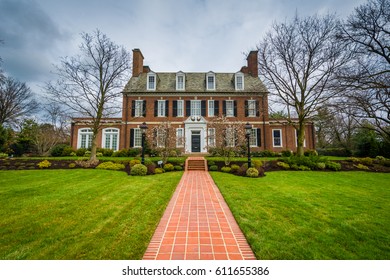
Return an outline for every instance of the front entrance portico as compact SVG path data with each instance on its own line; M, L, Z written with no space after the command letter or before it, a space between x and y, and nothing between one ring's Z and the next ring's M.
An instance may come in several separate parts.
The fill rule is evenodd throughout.
M203 117L199 116L193 116L184 121L185 127L185 153L207 153L207 140L206 142L207 135L207 122Z

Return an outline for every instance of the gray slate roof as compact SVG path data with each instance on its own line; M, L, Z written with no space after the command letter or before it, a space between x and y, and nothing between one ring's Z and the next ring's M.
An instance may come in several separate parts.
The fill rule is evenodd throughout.
M235 73L215 73L216 86L216 90L210 91L206 90L206 77L207 73L185 73L186 80L185 85L185 91L176 91L176 73L162 73L155 73L157 77L157 82L156 91L150 91L146 90L146 85L147 73L143 73L136 77L131 77L123 91L125 93L176 93L180 92L191 93L210 93L214 92L219 93L243 93L248 92L263 93L268 92L266 88L259 78L246 74L244 74L244 91L235 91L234 78Z

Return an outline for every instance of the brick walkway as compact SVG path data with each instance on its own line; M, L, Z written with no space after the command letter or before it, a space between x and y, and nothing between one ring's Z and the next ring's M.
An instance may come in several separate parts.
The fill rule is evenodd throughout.
M244 236L237 224L231 212L218 189L207 171L185 171L147 249L143 258L145 260L255 260L255 257Z

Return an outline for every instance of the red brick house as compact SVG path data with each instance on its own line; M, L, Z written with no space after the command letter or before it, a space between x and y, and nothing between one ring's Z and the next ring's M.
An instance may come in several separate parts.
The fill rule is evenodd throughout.
M194 153L207 153L209 147L213 146L213 130L208 124L214 119L222 115L232 121L248 122L252 125L251 144L253 151L269 150L277 152L285 150L296 151L296 130L285 121L269 119L268 110L268 91L258 77L258 68L257 51L250 52L247 58L247 66L242 67L239 71L230 73L215 73L211 71L207 72L188 73L180 71L175 73L159 72L154 72L147 66L143 65L144 57L139 49L133 49L133 61L132 76L123 91L123 97L122 118L105 119L98 140L98 147L109 148L115 150L141 146L141 131L138 126L144 122L152 129L163 122L169 122L177 137L177 148L187 154ZM88 119L78 118L73 119L71 133L71 144L73 148L89 148L91 139L91 133L88 127ZM313 124L308 123L306 127L305 136L305 149L314 149L315 145ZM154 134L154 145L161 146L158 140L158 135Z

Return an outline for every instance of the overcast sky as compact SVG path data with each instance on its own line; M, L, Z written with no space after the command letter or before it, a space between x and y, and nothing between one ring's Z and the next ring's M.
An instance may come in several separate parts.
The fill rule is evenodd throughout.
M293 17L296 12L303 16L319 13L335 13L344 19L364 0L189 0L17 0L0 0L0 38L3 42L0 46L0 56L3 60L2 67L8 75L27 83L34 91L38 91L43 82L54 78L49 74L53 69L53 64L59 64L60 57L77 55L81 32L91 33L98 28L118 45L122 45L129 49L140 48L145 58L144 64L149 65L154 72L176 72L180 70L187 72L237 72L246 62L244 54L255 48L274 21L282 22Z

